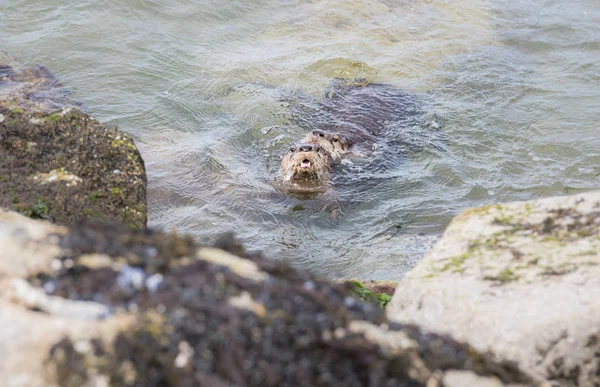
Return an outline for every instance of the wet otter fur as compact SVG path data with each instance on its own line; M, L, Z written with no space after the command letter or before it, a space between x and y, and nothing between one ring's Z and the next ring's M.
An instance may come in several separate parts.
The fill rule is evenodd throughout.
M318 187L328 180L330 166L332 159L329 153L316 144L303 143L290 147L289 151L281 156L281 170L284 182L306 187Z
M337 162L341 160L342 157L349 152L350 143L347 137L339 134L340 133L332 133L317 129L307 134L303 141L304 143L315 144L328 153L333 162Z
M341 211L341 205L331 187L329 177L331 166L333 162L333 157L327 150L318 144L310 143L301 143L291 147L285 154L281 155L281 170L283 177L283 184L279 187L288 194L303 199L314 199L318 194L325 203L321 210L330 213L330 217L333 222L337 222L337 219Z

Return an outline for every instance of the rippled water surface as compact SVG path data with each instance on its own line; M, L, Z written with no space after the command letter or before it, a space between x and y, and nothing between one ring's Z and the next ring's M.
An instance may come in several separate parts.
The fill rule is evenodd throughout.
M96 119L114 124L134 135L145 160L149 179L149 225L194 234L200 242L210 242L225 231L234 231L250 250L259 250L332 278L396 279L412 266L441 234L452 217L466 207L577 192L600 188L600 1L473 0L457 1L443 0L279 0L249 1L134 0L130 1L2 0L0 4L0 47L27 64L43 64L60 78ZM317 117L327 88L338 78L385 84L417 96L423 113L420 125L387 131L378 155L351 161L335 169L335 196L345 203L344 214L334 224L319 200L302 200L280 195L272 186L281 152L320 123ZM370 115L377 106L357 103L353 113ZM386 143L420 144L416 152L401 148L385 148Z

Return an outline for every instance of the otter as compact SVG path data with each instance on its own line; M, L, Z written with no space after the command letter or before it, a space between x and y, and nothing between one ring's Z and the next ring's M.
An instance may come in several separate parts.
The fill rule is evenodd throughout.
M323 188L324 183L327 182L332 159L329 153L317 144L303 143L290 147L289 151L281 156L281 170L284 182L292 185L297 189L316 192Z
M319 198L333 198L332 202L339 203L332 182L344 184L349 179L336 179L330 174L336 164L353 164L350 159L364 159L357 168L364 168L381 170L389 167L395 168L405 155L419 151L427 143L426 139L435 136L431 131L421 130L423 126L423 111L419 99L416 95L402 91L391 85L374 83L347 84L342 80L333 80L331 87L319 101L299 98L300 103L291 115L297 127L308 127L312 129L300 142L281 158L281 171L284 177L283 183L280 187L287 195L313 198L317 193L327 193ZM316 159L308 158L308 154Z
M313 199L318 195L323 204L321 210L329 213L332 222L337 223L338 216L341 212L341 205L335 193L331 188L329 179L329 175L333 159L332 155L318 144L310 143L301 143L291 147L286 153L281 156L281 170L283 177L283 185L279 185L286 193L301 199Z
M353 144L347 136L337 133L327 132L317 129L308 133L306 137L298 144L291 147L288 152L281 156L281 170L284 182L291 183L292 187L287 187L289 192L291 188L301 189L303 191L322 192L322 189L328 182L329 173L332 165L341 161L344 156L349 155L357 156L349 148ZM357 140L358 136L353 136L353 140Z
M323 130L317 129L308 133L302 142L316 144L329 153L333 163L341 162L343 158L352 159L363 158L373 150L374 140L374 136L365 131L348 133L342 134L338 132L327 132Z
M304 143L315 144L325 151L334 162L340 161L342 157L349 152L350 144L347 137L339 134L340 133L331 133L316 129L307 134L303 141Z

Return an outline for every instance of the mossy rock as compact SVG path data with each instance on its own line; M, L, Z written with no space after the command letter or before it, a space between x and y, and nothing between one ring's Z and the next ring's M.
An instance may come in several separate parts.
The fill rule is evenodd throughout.
M0 174L2 181L0 188L0 207L13 209L31 217L48 219L60 224L71 224L84 218L92 217L104 220L117 220L133 228L145 227L147 221L146 206L146 177L144 163L131 137L114 128L103 125L82 112L72 109L49 113L33 113L0 106L0 113L4 118L0 124Z

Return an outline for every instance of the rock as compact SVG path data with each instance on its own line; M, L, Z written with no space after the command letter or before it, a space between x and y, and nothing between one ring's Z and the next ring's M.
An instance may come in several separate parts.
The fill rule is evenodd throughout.
M506 383L528 383L533 380L511 362L497 362L490 354L478 352L448 337L424 332L416 326L388 323L380 308L351 297L348 285L324 281L257 254L247 254L232 238L222 238L215 247L197 245L191 238L145 230L134 230L118 225L88 221L69 228L0 211L0 249L12 254L0 256L0 351L7 356L0 357L0 377L4 385L54 386L107 385L155 386L160 385L185 386L292 386L300 385L323 386L437 386L453 371L465 370ZM16 266L2 262L7 259L21 263Z
M146 223L146 179L144 163L131 137L113 128L105 126L78 110L71 99L60 93L60 84L46 69L38 67L16 70L0 62L0 148L0 208L13 209L31 217L48 219L60 224L71 224L83 218L94 217L106 220L118 220L132 227L144 227Z
M61 298L48 303L48 299L38 297L40 289L35 289L31 286L22 286L26 278L52 270L53 262L61 251L59 244L68 231L65 227L57 226L47 222L36 221L15 213L0 211L0 290L0 352L6 355L0 357L0 373L4 386L10 387L31 386L49 386L48 370L45 364L54 345L68 337L72 342L81 344L92 339L112 340L115 333L124 329L132 323L131 316L122 315L114 316L101 320L75 318L73 314L69 312L74 310L72 301ZM55 314L35 312L30 308L42 309L49 305Z
M555 382L562 386L600 386L600 191L578 195L488 206L465 211L454 219L439 242L426 256L400 283L387 310L389 319L401 322L415 324L423 328L467 342L479 351L492 351L503 359L515 361L526 370L540 378Z
M19 110L30 114L37 113L50 114L57 111L74 108L81 109L81 103L71 98L68 91L45 67L37 65L28 67L23 67L13 58L0 50L0 105L10 110Z
M451 371L447 372L442 381L444 387L499 387L505 385L500 381L493 378L481 377L468 371Z

